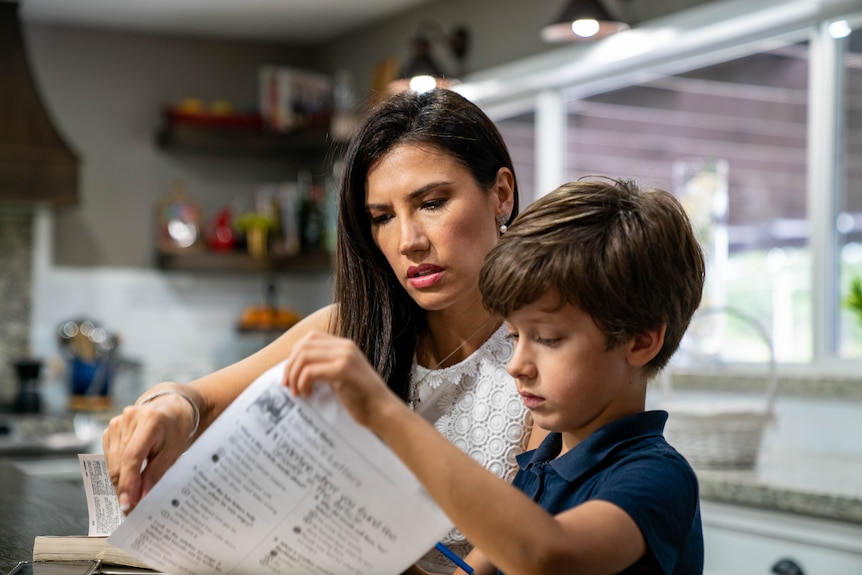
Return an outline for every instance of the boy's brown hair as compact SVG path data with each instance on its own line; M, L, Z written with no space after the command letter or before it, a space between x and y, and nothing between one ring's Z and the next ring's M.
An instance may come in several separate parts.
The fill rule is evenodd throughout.
M537 300L551 289L561 297L560 306L571 304L589 314L606 336L608 350L620 345L640 333L667 324L664 343L660 351L643 369L647 380L662 369L676 350L694 312L700 304L705 274L704 257L689 220L678 200L670 193L657 189L640 190L633 181L592 178L565 184L529 205L513 222L487 257L480 276L480 288L485 306L492 312L504 316Z

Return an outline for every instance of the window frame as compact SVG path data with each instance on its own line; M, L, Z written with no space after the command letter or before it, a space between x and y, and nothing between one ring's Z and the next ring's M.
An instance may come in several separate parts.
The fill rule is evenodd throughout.
M829 25L843 19L855 28L862 27L862 10L857 0L736 0L702 5L642 25L591 44L571 45L469 76L457 89L477 103L497 122L525 112L535 112L535 190L549 191L566 180L565 149L566 102L578 99L754 54L778 45L808 40L810 52L807 149L807 210L811 228L809 247L811 253L812 359L809 363L781 365L782 372L846 375L860 373L862 360L838 357L837 336L839 309L837 236L835 226L843 174L841 140L843 101L843 42L830 36Z

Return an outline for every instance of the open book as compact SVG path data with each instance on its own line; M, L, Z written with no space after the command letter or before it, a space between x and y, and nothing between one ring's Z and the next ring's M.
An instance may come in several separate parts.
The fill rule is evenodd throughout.
M149 567L135 556L108 543L106 535L50 536L37 536L34 541L33 552L33 561L56 561L99 560L106 564L145 568Z
M111 534L107 542L139 559L141 563L165 572L198 575L217 573L328 574L377 575L402 572L431 548L453 526L413 475L378 438L352 420L327 385L318 385L309 399L294 397L280 384L284 366L280 363L261 376L212 424Z
M104 457L100 454L78 454L88 508L88 535L55 536L49 535L36 536L34 540L32 561L37 562L55 562L97 560L103 564L98 572L104 573L118 566L132 567L138 570L147 570L148 566L140 558L107 542L107 538L124 519L115 493L109 477Z

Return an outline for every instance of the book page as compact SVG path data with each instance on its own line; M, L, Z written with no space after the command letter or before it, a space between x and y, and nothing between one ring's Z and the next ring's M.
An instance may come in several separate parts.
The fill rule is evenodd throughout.
M181 457L109 538L109 542L134 554L156 569L176 574L246 573L378 575L401 572L420 557L453 526L411 473L377 437L354 422L327 385L319 384L310 399L295 398L280 384L284 363L267 371L240 396Z
M105 459L103 454L78 454L86 497L88 509L88 536L109 536L123 520L124 516L120 509L119 502L109 476Z

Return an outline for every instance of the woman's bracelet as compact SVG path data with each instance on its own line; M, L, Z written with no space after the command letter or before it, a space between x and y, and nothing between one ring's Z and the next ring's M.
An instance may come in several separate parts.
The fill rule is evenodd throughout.
M186 400L191 405L193 412L193 427L188 437L190 439L194 437L198 429L200 421L200 412L194 400L187 393L174 389L167 389L153 392L144 397L137 402L136 403L137 406L142 406L161 396L168 395L176 395Z

